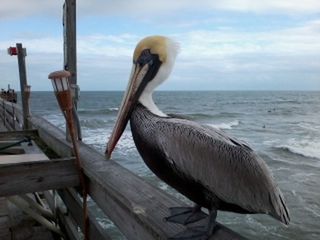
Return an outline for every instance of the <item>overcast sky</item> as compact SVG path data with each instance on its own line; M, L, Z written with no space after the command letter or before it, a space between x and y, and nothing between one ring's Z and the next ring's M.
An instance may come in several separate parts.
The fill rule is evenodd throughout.
M181 50L176 62L175 68L170 77L159 89L166 90L320 90L320 0L270 0L266 1L250 0L176 0L151 1L147 0L77 0L78 80L81 90L124 90L127 83L132 60L132 54L136 44L143 37L156 34L169 36L180 43ZM1 0L0 9L0 87L5 89L8 84L19 90L17 58L6 54L6 49L20 41L27 49L28 55L26 59L28 80L34 90L51 90L51 84L47 78L48 72L63 69L62 20L62 10L63 0L44 1L40 0Z

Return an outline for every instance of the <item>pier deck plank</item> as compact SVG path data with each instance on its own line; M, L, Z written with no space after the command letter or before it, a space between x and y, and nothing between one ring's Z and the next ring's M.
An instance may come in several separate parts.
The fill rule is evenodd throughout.
M70 160L66 160L62 160L40 161L35 161L26 163L4 164L0 164L0 197L33 192L49 190L50 189L59 189L61 188L78 186L79 181L78 174L75 167L74 161Z
M39 226L36 222L10 202L4 197L0 197L0 240L44 240L42 239L50 240L54 240L54 239L50 231L48 231L44 226ZM48 159L40 150L35 144L33 146L29 146L27 150L22 148L27 148L27 144L18 147L20 151L14 151L11 153L18 152L32 152L29 158L23 157L19 154L20 155L0 155L0 168L12 164L16 166L16 167L20 164L27 161L32 162L35 160L44 160L48 161ZM9 132L4 126L0 118L0 140L3 141L8 140L7 143L13 139L24 136L24 134L29 135L34 134L34 131ZM2 177L9 172L6 171L0 174L1 178ZM14 189L15 184L11 185ZM5 192L0 191L3 195ZM1 185L4 183L0 181Z
M34 141L29 142L22 142L19 146L15 146L16 150L20 149L25 154L18 154L0 155L0 196L5 196L46 190L67 187L78 186L78 175L74 165L73 159L65 160L67 159L60 159L49 161L49 159L41 150ZM26 131L15 131L13 132L8 132L7 136L16 137L16 139L7 140L7 145L19 141L23 137L19 134ZM2 145L6 146L6 142L2 138ZM6 135L3 131L0 135Z

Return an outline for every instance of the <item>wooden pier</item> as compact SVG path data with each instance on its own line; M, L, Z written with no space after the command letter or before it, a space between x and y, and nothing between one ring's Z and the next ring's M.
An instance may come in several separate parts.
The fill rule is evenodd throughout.
M22 48L22 44L17 44L15 49L18 54L19 72L22 97L21 106L0 98L0 146L16 145L0 151L0 240L14 239L18 240L29 239L50 239L51 235L35 221L44 225L53 232L54 239L67 239L78 240L82 239L84 230L82 204L82 199L78 191L80 183L73 155L72 144L66 140L66 133L42 118L32 115L29 110L28 99L30 92L30 87L27 82L24 60L26 56L26 49ZM155 187L112 160L106 160L103 154L82 142L78 142L80 159L82 163L86 180L89 185L89 196L127 239L138 240L169 239L187 228L181 225L164 221L165 217L169 216L169 207L186 206L184 202ZM64 68L72 73L70 79L73 86L74 103L76 107L78 92L77 84L76 57L76 0L66 0L63 8L64 44ZM90 240L108 240L112 239L97 221L93 211L88 207L89 229ZM221 240L238 240L245 238L218 223L215 233L210 239ZM19 212L20 219L27 219L26 231L33 233L32 235L14 231L16 224L11 221L9 215ZM20 208L28 215L22 214ZM43 197L39 199L39 191ZM31 225L29 215L33 221ZM36 204L34 199L41 203ZM49 209L44 208L44 203Z
M0 121L2 125L0 135L0 141L10 142L10 139L20 139L27 136L32 139L33 147L23 142L22 147L25 157L20 155L19 160L9 161L17 157L6 157L5 163L1 164L4 157L0 155L0 215L4 197L42 191L47 203L56 217L57 222L66 239L81 239L81 234L77 229L82 229L82 204L79 195L74 187L78 186L79 182L72 155L71 143L66 140L65 133L44 119L33 115L28 117L27 121L32 130L22 131L23 115L21 106L0 99ZM153 186L112 160L106 160L105 156L86 144L79 142L80 156L89 185L89 194L91 198L97 205L113 222L127 239L147 240L156 239L168 239L186 228L181 225L167 222L163 219L169 215L169 208L175 206L185 206L187 204ZM105 229L102 229L89 207L90 239L111 239ZM210 239L245 239L231 230L219 224L215 233ZM54 188L62 200L60 204L56 204L52 192ZM6 227L1 227L0 234L5 231ZM0 217L0 221L6 222L5 218ZM48 152L49 156L43 155L43 152ZM28 157L28 151L34 158ZM38 149L37 144L43 149ZM0 226L6 226L3 222Z
M6 197L0 197L0 240L22 240L26 239L39 240L43 239L54 240L52 233L44 227L40 225L31 217L25 213L9 200L12 195L17 193L18 194L32 192L34 191L27 190L35 187L31 184L30 186L28 181L24 182L26 178L21 176L23 175L30 176L30 172L26 171L25 167L27 162L35 162L41 160L50 160L42 152L35 143L29 147L27 142L19 143L19 146L14 146L0 152L0 185L2 185L1 190ZM20 131L24 134L17 134L7 130L2 121L0 121L0 147L11 144L19 137L27 136L35 133L32 131ZM21 187L20 185L27 186L25 190L21 192ZM24 197L33 198L32 194L29 194ZM16 178L15 175L21 175Z

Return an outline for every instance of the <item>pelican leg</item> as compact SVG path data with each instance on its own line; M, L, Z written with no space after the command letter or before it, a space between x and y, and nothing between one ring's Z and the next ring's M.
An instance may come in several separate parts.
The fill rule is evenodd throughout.
M206 226L202 226L190 227L188 228L184 231L179 233L174 236L169 238L169 240L206 240L210 238L214 233L216 224L217 210L213 209L210 213L210 214L208 218L208 222Z
M201 206L197 205L193 206L195 207L175 207L169 208L170 212L170 216L165 218L165 221L177 223L185 225L191 223L196 222L206 217L209 216L201 211Z
M214 232L216 225L217 210L216 209L212 209L209 215L208 223L206 231L208 237L210 237Z

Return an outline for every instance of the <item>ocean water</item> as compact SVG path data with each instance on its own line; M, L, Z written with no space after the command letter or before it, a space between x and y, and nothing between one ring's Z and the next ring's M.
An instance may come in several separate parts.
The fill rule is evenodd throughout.
M214 91L202 92L156 92L154 98L160 109L166 113L172 113L181 114L195 121L217 127L231 135L245 141L262 156L272 171L274 176L284 195L291 214L291 222L288 228L266 215L245 215L222 212L218 213L218 221L239 233L251 239L320 239L320 117L320 92L272 92ZM83 141L93 146L100 152L104 152L108 138L111 133L122 97L123 92L81 92L78 110L83 133ZM182 199L184 198L154 176L146 166L136 150L129 127L127 127L113 154L113 158L122 165L158 187ZM54 96L51 92L33 92L31 98L31 108L33 113L44 117L57 126L64 129L64 120L57 106ZM114 239L125 239L115 229L112 223L103 216L99 209L95 209L100 223L109 230Z

